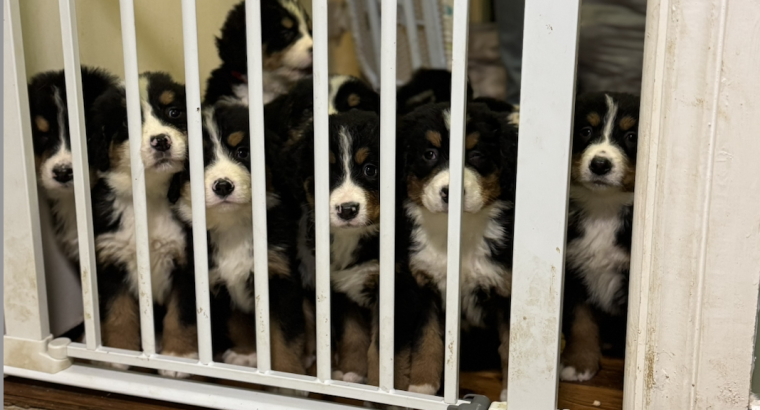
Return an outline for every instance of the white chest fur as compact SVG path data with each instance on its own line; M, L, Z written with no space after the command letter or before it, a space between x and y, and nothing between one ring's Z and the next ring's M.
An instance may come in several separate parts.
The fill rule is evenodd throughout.
M622 193L605 197L596 196L592 198L588 197L586 189L573 187L570 192L575 204L575 209L571 209L570 213L583 212L578 228L582 235L568 243L566 258L568 267L579 272L590 294L591 300L610 313L617 313L613 304L615 296L625 283L622 271L628 269L630 264L630 255L626 250L617 245L617 234L621 226L622 221L620 216L622 207L631 204L633 200L633 193Z
M461 259L461 280L462 314L467 323L474 326L483 326L484 313L477 303L477 290L489 288L505 298L511 294L511 271L491 260L492 252L486 240L502 243L506 238L506 233L494 218L511 204L498 202L483 209L476 214L462 213ZM432 213L423 208L411 203L407 203L406 209L409 216L416 222L417 226L412 233L413 246L411 252L411 266L413 270L426 272L439 289L445 303L447 263L447 247L448 213Z
M155 198L147 197L151 281L153 296L155 301L162 304L166 302L169 293L171 281L171 274L177 262L184 263L186 259L185 250L186 243L182 227L174 217L168 203L165 198ZM98 258L101 263L121 263L126 266L128 273L128 281L131 291L138 296L139 273L138 275L135 235L135 220L131 197L116 197L112 218L120 218L121 224L115 231L99 235L96 240Z
M215 267L209 272L209 279L211 284L225 284L234 304L246 313L254 313L254 303L253 294L248 284L250 276L254 270L254 263L252 230L249 224L242 223L222 230L212 230L210 234L214 249L212 256Z

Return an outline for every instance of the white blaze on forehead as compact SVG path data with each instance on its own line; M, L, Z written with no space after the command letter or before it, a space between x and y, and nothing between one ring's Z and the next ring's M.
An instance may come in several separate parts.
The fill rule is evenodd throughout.
M604 123L603 134L604 138L607 142L611 141L612 132L614 128L615 118L616 118L618 109L617 102L614 101L612 97L605 93L605 100L607 107L607 113L605 114Z
M57 109L57 120L59 128L59 137L61 145L60 149L67 150L66 146L65 134L67 130L66 127L65 117L66 113L66 107L61 95L60 91L57 87L53 87L53 91L54 99Z
M354 225L365 225L367 217L367 207L365 191L354 182L351 174L353 158L352 145L352 137L346 128L342 127L339 133L340 141L340 147L339 160L343 169L343 178L335 189L330 192L330 218L333 225L345 225L347 221L343 221L338 215L338 208L342 203L354 202L359 204L359 214L350 222Z
M70 190L73 184L71 182L62 184L54 179L53 171L56 167L63 166L72 167L72 155L70 149L67 145L65 136L67 131L65 119L66 113L66 107L62 98L60 91L57 87L53 87L53 92L54 102L57 108L57 119L60 143L54 152L41 166L39 172L39 178L41 183L51 194L53 190Z

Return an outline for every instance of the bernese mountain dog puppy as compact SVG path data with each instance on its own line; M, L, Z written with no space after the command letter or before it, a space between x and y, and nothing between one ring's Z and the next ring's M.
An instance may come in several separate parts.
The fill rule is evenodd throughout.
M332 115L329 119L330 211L331 252L332 316L332 331L334 351L333 379L359 383L366 381L367 375L367 352L370 342L370 315L371 299L364 291L365 282L379 271L379 166L380 134L379 117L375 112L354 111ZM296 151L300 166L298 178L307 202L299 226L298 252L301 265L302 280L307 293L304 309L308 316L309 326L315 326L313 319L315 290L314 183L314 129L309 125ZM316 349L314 328L310 327L305 361L310 367Z
M461 249L461 299L462 331L481 329L489 330L500 343L498 349L504 374L503 395L506 391L509 331L517 144L517 130L483 104L470 103L467 107ZM402 200L403 213L398 216L405 217L409 243L406 249L409 271L422 293L434 294L435 303L431 310L437 315L428 319L427 328L419 331L410 354L425 357L419 373L415 374L413 361L409 390L433 395L439 390L443 367L443 315L446 290L449 177L450 119L449 103L422 106L401 119L397 133L403 153L405 195Z
M139 351L141 346L138 300L138 278L130 153L125 92L124 88L118 87L106 92L98 98L93 109L93 131L88 147L90 158L98 172L99 180L92 191L94 228L102 338L104 346ZM173 176L183 170L187 155L187 127L185 89L165 73L144 73L139 78L142 126L140 155L144 166L148 221L152 294L156 313L155 322L159 331L163 320L162 354L197 358L187 346L196 340L196 331L178 325L184 296L174 291L174 282L178 280L194 280L187 272L188 255L183 225L174 215L167 197ZM159 371L163 374L179 376L173 372Z
M254 265L251 196L251 172L249 118L247 107L231 99L223 99L203 111L204 172L209 258L209 282L212 293L213 350L222 354L224 363L253 367L257 366L255 321ZM272 183L274 162L269 160L276 150L272 145L277 140L267 132L266 140L267 146L267 222L270 316L272 370L301 374L305 373L302 361L304 337L303 298L300 278L295 269L295 244L297 220L290 218L281 203L283 198ZM180 218L186 223L189 232L192 222L192 205L189 178L179 184L179 194L175 209ZM185 319L185 325L195 327L194 298L190 298L191 309Z
M79 255L71 149L65 79L63 70L39 73L30 80L28 87L30 115L32 122L32 138L38 182L44 192L51 209L56 241L68 259L76 266L79 261ZM83 67L81 71L84 115L86 131L89 135L93 105L96 99L108 89L116 86L117 78L103 70ZM96 183L96 175L91 175L91 184Z
M612 344L624 342L626 320L637 144L640 99L636 96L616 93L592 93L579 96L576 103L574 126L567 239L563 332L566 337L566 347L562 355L560 379L571 381L587 381L599 371L602 353L601 340L609 333Z
M506 102L506 101L491 97L482 96L474 99L473 102L485 104L491 110L502 115L506 116L508 123L516 127L519 127L519 105L514 105Z
M424 105L451 101L451 72L444 69L419 68L413 75L411 79L397 90L397 111L399 115L409 113L415 109ZM468 79L467 84L467 100L470 101L473 97L473 90Z
M311 21L309 15L298 0L261 0L261 15L264 104L287 91L293 83L311 74L312 68L312 48ZM216 37L216 45L222 65L213 71L208 81L203 104L212 104L223 96L231 96L248 105L246 28L245 19L245 5L242 1L230 11L221 30L221 37ZM254 61L261 61L257 56Z

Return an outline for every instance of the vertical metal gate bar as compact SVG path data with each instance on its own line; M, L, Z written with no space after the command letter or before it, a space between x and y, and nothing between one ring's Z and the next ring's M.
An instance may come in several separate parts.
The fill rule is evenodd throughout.
M187 105L188 135L190 167L192 212L193 224L192 230L193 238L196 293L196 305L199 358L201 363L208 364L213 360L211 334L211 318L209 291L206 218L205 207L204 173L202 131L202 121L197 29L196 4L195 0L182 0L182 11L183 33L185 65L185 81Z
M141 151L142 137L141 104L139 86L134 9L133 0L121 0L120 5L122 36L125 70L125 88L127 100L127 106L132 188L135 224L135 241L137 260L142 347L145 354L150 355L155 353L155 342L153 308L152 285L150 267L150 255L144 163L142 162Z
M445 324L444 399L447 403L456 403L459 385L460 310L461 230L463 189L464 135L466 123L466 95L469 9L469 0L455 0L454 7L452 65L452 88L450 120L450 149L449 212L447 250L447 270L445 304Z
M25 61L18 0L6 0L4 4L4 86L4 125L3 180L5 192L14 192L4 197L4 261L4 298L5 336L34 340L41 340L50 335L38 202L37 183L33 150Z
M261 60L262 53L261 34L261 9L260 0L246 0L246 21L248 68L249 108L251 142L251 166L253 230L255 298L257 368L263 372L271 370L268 262L266 189L265 144L263 105L262 67Z
M563 280L570 152L571 147L579 13L579 0L556 1L552 0L533 0L526 3L525 12L522 91L518 161L512 297L509 382L508 398L510 410L546 410L556 408Z
M313 38L314 120L315 208L316 305L317 355L317 377L324 381L331 379L330 278L330 236L329 213L329 135L328 100L329 96L328 83L328 11L327 0L317 0L312 3L313 13Z
M397 10L397 0L383 0L382 4L380 73L381 77L381 147L380 170L381 174L380 223L380 245L379 346L379 384L381 389L391 391L394 387L394 332L395 268L395 194L396 122Z
M92 207L90 189L90 175L88 163L87 141L82 94L82 83L77 26L76 5L72 0L60 0L59 4L61 23L66 89L73 171L80 259L80 267L82 283L87 348L94 349L101 344L99 318L96 261L92 215Z

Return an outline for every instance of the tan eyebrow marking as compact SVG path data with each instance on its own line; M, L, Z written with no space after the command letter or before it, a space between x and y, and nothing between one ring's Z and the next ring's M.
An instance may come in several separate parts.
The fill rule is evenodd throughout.
M244 139L244 134L242 131L238 131L231 134L227 137L227 142L230 146L235 147Z
M586 118L590 125L594 127L598 126L601 122L601 118L599 114L596 112L592 112L588 114Z
M442 147L441 146L441 135L438 131L428 130L425 135L427 140L434 146L438 148Z
M361 102L361 100L360 96L354 93L353 93L348 96L348 103L350 107L354 107L358 106Z
M281 24L287 29L291 29L294 25L294 24L293 20L287 17L286 17L282 19Z
M35 124L37 128L40 132L48 132L50 128L48 121L43 117L39 115L37 115L34 120L35 120Z
M636 124L637 120L634 118L630 116L624 116L619 122L619 126L623 131L627 131L628 130Z
M162 104L167 105L172 104L170 103L174 102L175 96L174 92L170 91L166 90L168 91L165 91L160 95L159 100Z
M480 136L478 132L474 132L466 136L465 145L466 149L471 149L475 147L479 140L479 136Z
M370 152L369 148L365 147L363 147L358 150L355 155L355 160L357 164L363 164L364 162L367 158Z

